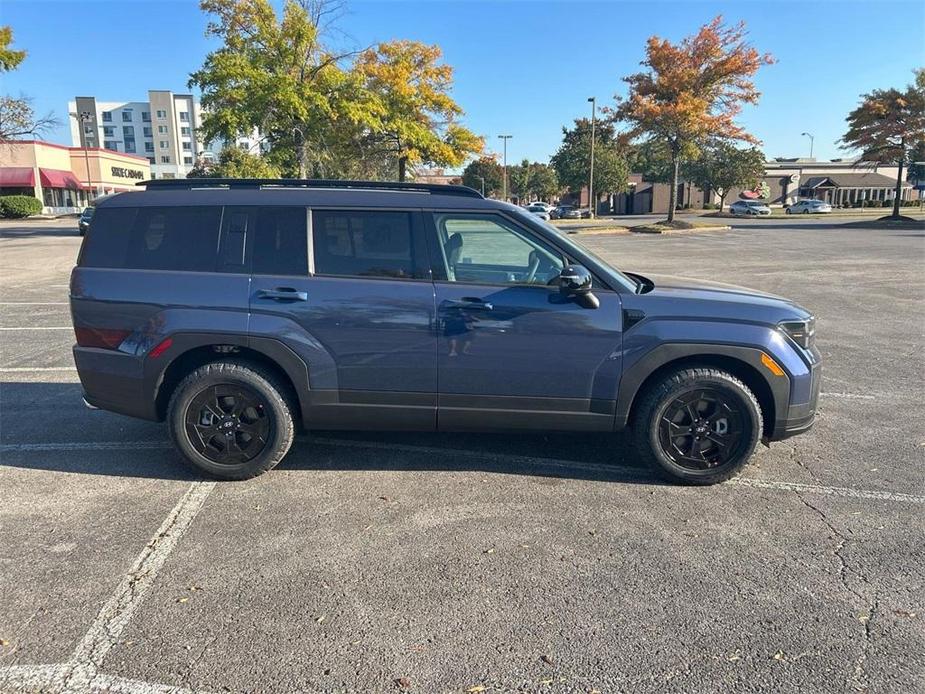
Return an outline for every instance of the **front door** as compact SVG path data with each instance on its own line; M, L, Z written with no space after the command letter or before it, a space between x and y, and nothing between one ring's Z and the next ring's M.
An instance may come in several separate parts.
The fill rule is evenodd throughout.
M434 429L436 419L436 339L434 331L434 293L428 269L420 212L388 211L312 210L309 234L306 208L268 207L258 209L253 255L250 334L275 336L300 354L308 366L311 406L305 417L315 428L387 428Z
M599 308L586 308L559 295L558 277L567 260L554 246L502 214L434 213L430 233L437 305L438 427L444 429L522 428L611 430L621 363L621 303L618 294L601 286L594 291L600 302Z

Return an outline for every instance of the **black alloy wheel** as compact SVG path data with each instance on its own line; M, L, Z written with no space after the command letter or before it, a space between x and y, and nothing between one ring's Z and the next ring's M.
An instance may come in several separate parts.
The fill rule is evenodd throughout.
M706 470L721 467L738 458L741 454L745 429L743 425L742 403L731 394L710 388L698 388L681 394L668 403L661 415L658 425L658 438L663 454L676 464L684 468L694 470Z
M236 384L218 384L207 388L193 398L186 410L185 423L190 442L194 449L209 460L222 465L235 465L248 462L256 457L263 451L271 437L271 422L267 414L268 403L252 389Z

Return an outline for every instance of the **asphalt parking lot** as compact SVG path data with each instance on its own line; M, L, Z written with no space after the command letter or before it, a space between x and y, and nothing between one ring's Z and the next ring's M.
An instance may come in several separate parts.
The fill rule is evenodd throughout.
M588 236L579 240L625 269L716 279L785 295L816 311L825 368L819 418L811 433L762 449L740 479L711 489L665 486L637 465L622 436L521 436L320 433L300 441L278 469L247 483L214 483L195 476L169 448L162 426L84 409L72 359L66 281L80 243L71 220L3 224L0 236L0 692L321 692L916 692L925 686L925 229L846 228L834 220L734 221L734 230L667 236Z

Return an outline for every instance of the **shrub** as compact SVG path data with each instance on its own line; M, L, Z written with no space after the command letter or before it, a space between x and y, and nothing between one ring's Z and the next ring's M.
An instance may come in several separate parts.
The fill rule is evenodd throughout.
M892 207L893 205L893 201L891 200L885 200L881 201L881 207L888 208Z
M18 195L0 196L0 216L7 218L23 218L40 213L43 207L41 201L32 196Z
M708 210L718 210L719 208L719 204L717 203L713 203L707 202L703 204L703 209Z

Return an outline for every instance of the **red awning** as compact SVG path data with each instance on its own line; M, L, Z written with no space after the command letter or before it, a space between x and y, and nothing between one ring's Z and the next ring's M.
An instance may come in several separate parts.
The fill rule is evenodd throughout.
M41 184L45 187L71 189L78 189L87 188L70 171L41 168L39 170Z
M0 187L33 187L35 181L33 167L0 167Z

